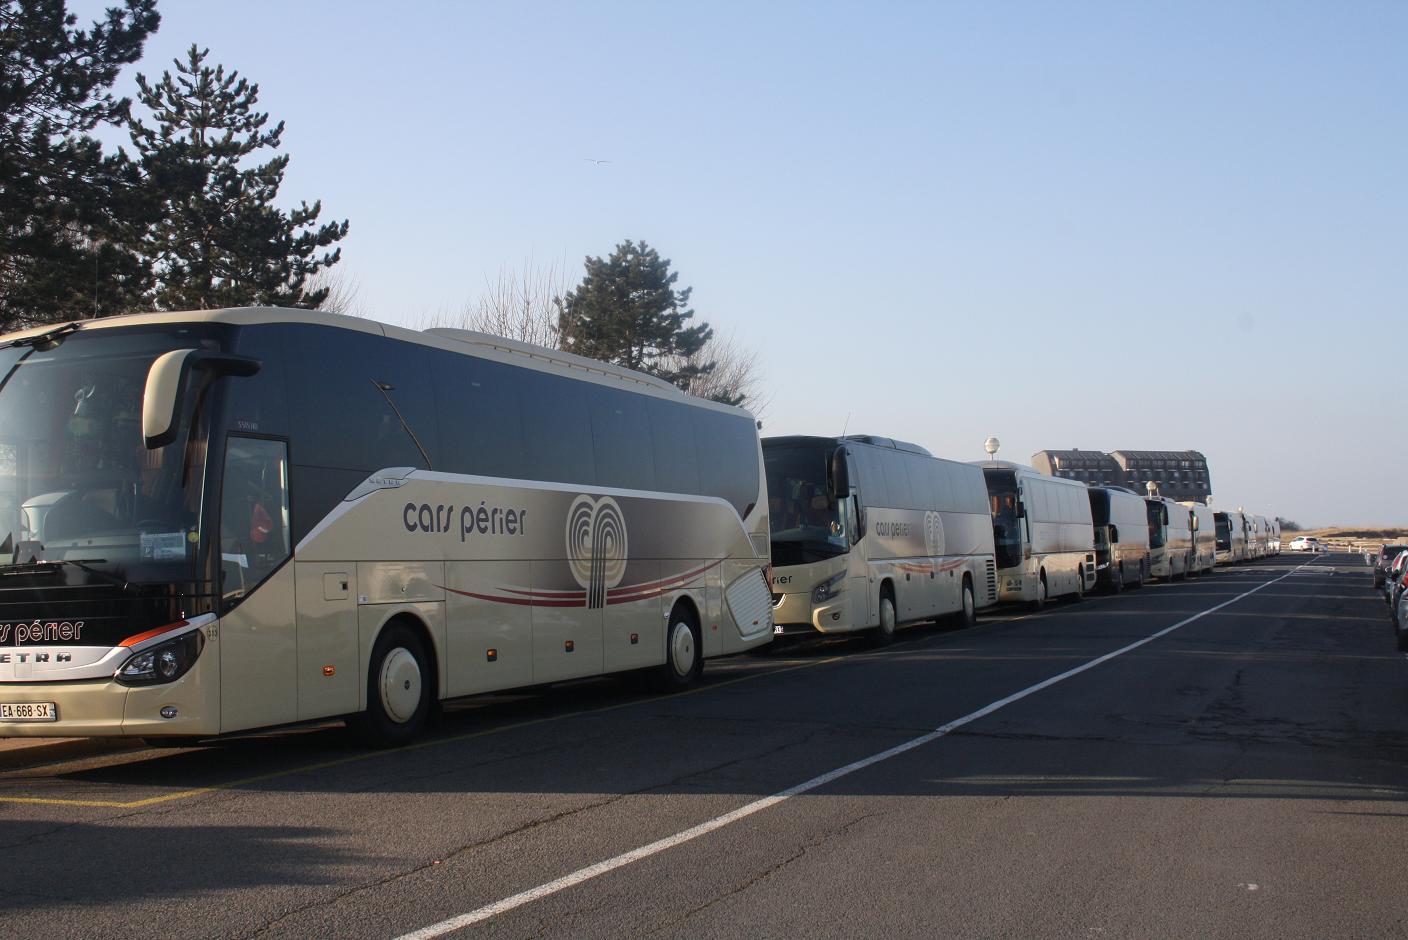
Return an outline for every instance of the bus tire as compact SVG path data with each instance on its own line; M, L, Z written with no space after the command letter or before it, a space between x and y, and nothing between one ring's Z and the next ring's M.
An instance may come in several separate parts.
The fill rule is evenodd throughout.
M1079 568L1076 575L1076 586L1074 591L1070 596L1070 602L1075 603L1083 601L1085 592L1085 571L1083 563Z
M1121 561L1117 568L1112 569L1111 586L1111 594L1118 594L1122 592L1124 588L1124 577L1123 564Z
M666 632L665 662L651 673L651 683L656 691L666 693L681 690L693 684L703 672L702 632L696 617L687 604L677 603L671 613Z
M962 627L971 627L977 623L977 614L974 590L970 575L964 574L961 592L961 605L959 610L956 614L957 624Z
M1137 589L1144 586L1147 576L1147 559L1142 559L1140 563L1139 572L1138 576L1135 581L1133 587Z
M873 645L879 647L887 646L894 642L897 625L895 602L892 587L887 583L881 589L879 605L879 624L871 630L870 638Z
M1045 570L1043 569L1039 574L1036 599L1030 603L1030 609L1034 611L1040 611L1045 607L1048 597L1048 590Z
M407 743L422 729L430 712L434 682L429 659L420 636L406 624L393 622L383 629L372 652L367 679L367 708L348 724L365 744L380 748L396 747Z

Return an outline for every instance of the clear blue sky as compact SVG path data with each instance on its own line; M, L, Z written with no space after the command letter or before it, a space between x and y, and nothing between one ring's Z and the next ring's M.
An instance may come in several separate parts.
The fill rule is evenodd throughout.
M261 85L261 106L286 123L287 200L322 198L326 216L351 220L342 267L373 317L411 327L471 300L500 269L554 261L572 270L626 238L647 240L673 261L701 317L760 350L771 391L764 433L838 433L849 412L849 430L917 440L944 457L978 459L988 434L1003 439L1002 456L1025 461L1040 448L1201 448L1210 459L1215 502L1318 524L1408 523L1408 498L1392 482L1408 456L1402 423L1374 407L1383 388L1403 383L1408 267L1408 3L1046 3L780 4L546 3L162 2L163 27L118 87L130 94L133 70L155 75L193 41Z

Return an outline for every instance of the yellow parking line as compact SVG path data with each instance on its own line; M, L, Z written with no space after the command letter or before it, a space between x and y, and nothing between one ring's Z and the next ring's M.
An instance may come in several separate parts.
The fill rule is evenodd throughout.
M735 684L836 662L848 658L840 655L788 667L739 677L682 691L665 698L650 698L529 720L503 726L446 737L423 740L396 749L372 751L227 782L131 801L91 800L10 796L0 795L0 803L95 808L136 809L260 783L293 775L336 767L381 757L429 748L572 718L606 713L651 702L670 701L686 696L709 692Z

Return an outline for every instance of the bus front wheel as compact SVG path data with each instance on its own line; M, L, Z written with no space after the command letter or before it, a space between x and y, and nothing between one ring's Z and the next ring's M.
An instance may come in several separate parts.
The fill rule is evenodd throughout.
M958 615L958 625L962 627L971 627L977 623L977 615L974 591L971 579L965 574L962 584L961 605Z
M895 602L892 588L886 583L882 588L879 604L879 624L870 631L870 638L872 645L879 647L888 646L894 641L897 623Z
M364 742L375 747L392 747L404 744L413 738L424 726L431 707L432 682L428 665L429 659L419 635L405 624L394 623L384 629L373 650L368 676L366 710L349 724Z

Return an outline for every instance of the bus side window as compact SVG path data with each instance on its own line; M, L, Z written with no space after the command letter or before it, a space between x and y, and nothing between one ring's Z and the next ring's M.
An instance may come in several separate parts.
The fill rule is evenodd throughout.
M236 603L277 568L290 554L287 448L284 441L239 437L231 434L227 440L221 499L221 594L227 604Z

